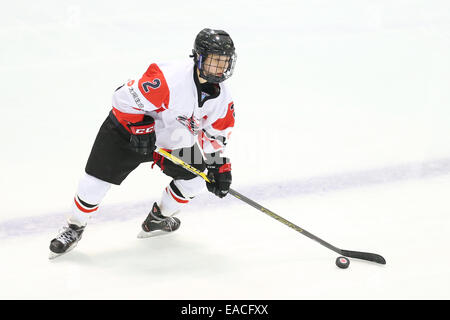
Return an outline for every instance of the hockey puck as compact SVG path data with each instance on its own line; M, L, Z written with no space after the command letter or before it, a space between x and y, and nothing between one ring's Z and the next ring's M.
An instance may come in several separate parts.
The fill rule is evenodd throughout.
M336 259L336 265L340 268L344 269L348 268L348 267L350 263L349 259L348 259L345 257L341 256Z

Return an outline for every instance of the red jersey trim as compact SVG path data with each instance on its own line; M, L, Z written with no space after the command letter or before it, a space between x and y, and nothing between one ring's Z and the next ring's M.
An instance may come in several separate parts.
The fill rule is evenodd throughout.
M223 147L215 140L210 140L202 130L198 135L198 143L202 150L204 150L205 145L208 141L214 149L217 150L221 149Z
M234 103L230 102L228 106L228 109L226 114L224 118L221 118L216 121L212 124L212 127L217 130L224 130L230 127L234 127L235 121Z
M164 75L160 69L156 64L151 64L138 83L138 87L142 95L151 103L158 108L158 113L168 108L169 104L170 95L170 91Z
M128 128L128 123L136 123L144 120L144 114L136 114L124 113L113 107L112 111L114 115L119 122L128 132L132 133L129 127Z

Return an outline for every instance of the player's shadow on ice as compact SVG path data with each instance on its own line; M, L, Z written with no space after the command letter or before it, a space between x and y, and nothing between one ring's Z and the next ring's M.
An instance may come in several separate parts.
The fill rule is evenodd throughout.
M71 252L54 260L57 263L64 261L79 265L81 267L104 268L115 271L120 274L129 274L131 269L133 273L141 273L145 275L154 274L155 276L168 275L178 273L193 273L201 275L207 273L216 274L217 272L226 271L232 263L229 256L214 251L214 248L206 246L200 241L193 242L177 236L176 234L171 234L145 239L137 239L128 241L127 244L120 247L102 249L100 253L96 252L91 254L84 252L81 244Z

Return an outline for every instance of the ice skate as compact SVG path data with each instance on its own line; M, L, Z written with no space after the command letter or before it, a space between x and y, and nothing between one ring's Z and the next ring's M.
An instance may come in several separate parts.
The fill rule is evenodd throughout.
M51 241L50 246L50 252L49 259L53 259L68 252L73 249L81 238L85 227L83 226L81 227L73 224L69 224L63 228L58 236Z
M140 238L146 238L160 235L169 233L175 231L179 228L181 222L178 218L174 217L167 217L162 214L160 209L156 203L154 203L153 207L146 219L142 224L142 229L137 237Z

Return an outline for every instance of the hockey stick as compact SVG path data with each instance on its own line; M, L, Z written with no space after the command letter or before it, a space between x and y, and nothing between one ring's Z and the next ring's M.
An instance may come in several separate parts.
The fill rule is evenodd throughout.
M386 264L386 260L380 255L373 253L345 250L336 247L323 240L271 211L236 191L230 188L229 193L238 199L248 204L298 232L319 243L329 249L343 256L369 261L381 264ZM201 177L206 181L210 182L206 174L191 166L175 156L162 149L158 148L154 151L168 159L174 163L181 166L192 173Z

